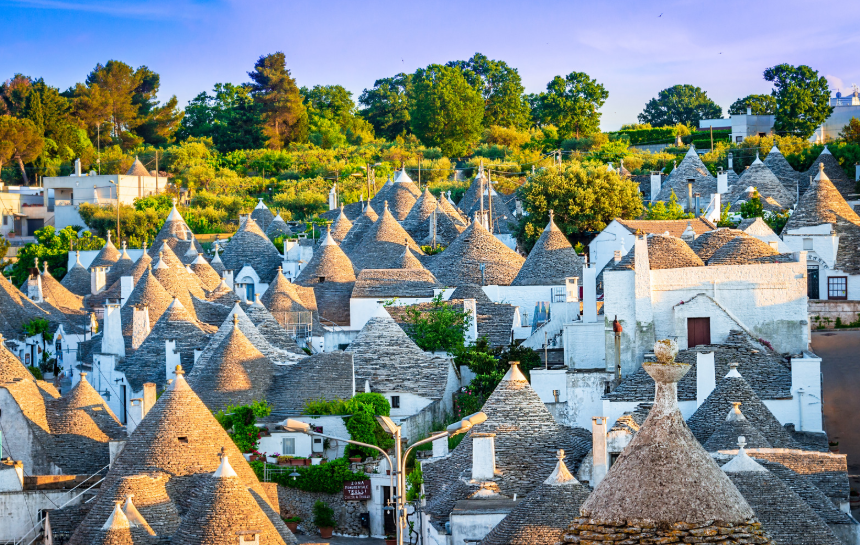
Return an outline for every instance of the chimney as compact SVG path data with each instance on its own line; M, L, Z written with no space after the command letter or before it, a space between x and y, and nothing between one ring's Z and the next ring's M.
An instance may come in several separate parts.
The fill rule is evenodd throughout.
M124 448L126 444L126 440L110 440L109 443L109 463L112 467L117 456L121 453Z
M566 296L567 294L566 302L570 303L574 303L579 302L579 287L578 285L579 279L575 277L570 277L565 279L566 285Z
M752 114L751 107L747 107L747 111L746 115L751 116Z
M478 338L477 315L476 300L474 299L463 299L464 311L465 312L470 314L469 328L466 334L466 343L476 342Z
M593 463L591 480L589 484L593 489L596 488L606 475L609 468L607 446L607 436L606 417L592 417L592 447Z
M722 194L728 192L728 173L723 171L719 171L717 177L717 193Z
M32 301L36 303L40 303L44 302L43 291L41 276L38 272L38 265L35 270L37 271L30 275L27 282L27 297Z
M75 172L74 176L77 177L81 177L82 175L81 165L80 158L76 158L74 164L74 172Z
M119 304L107 302L104 308L104 327L101 350L105 354L113 354L119 357L125 357L125 346L122 334L122 329L120 312L121 308Z
M701 406L715 388L715 360L713 352L704 353L702 352L697 352L696 376L697 384L697 407Z
M778 241L768 241L768 243L770 246L772 248L777 251L779 251L779 246Z
M616 263L620 262L622 258L622 254L621 250L615 250L614 253L614 262Z
M148 306L144 305L145 306L136 306L133 308L132 329L132 335L131 346L135 349L139 348L151 331L151 328L148 311Z
M91 271L91 294L94 295L99 293L105 289L106 279L106 267L93 267Z
M694 241L696 237L696 234L691 225L691 221L688 221L685 229L680 238L685 242L690 243Z
M727 158L728 168L729 170L733 170L733 155L731 152L727 154Z
M662 181L662 175L659 171L655 171L651 173L650 181L651 187L650 194L650 198L651 202L657 201L658 195L661 189Z
M130 437L143 417L142 412L142 398L133 398L129 400L128 417L126 427L127 433Z
M226 270L223 274L223 279L227 285L231 290L234 289L234 274L232 270Z
M134 278L131 276L124 276L120 278L121 300L121 304L124 305L133 290L134 286Z
M597 321L596 292L596 270L593 265L589 265L583 269L583 311L582 318L584 322L593 323Z
M180 356L179 352L176 349L176 339L165 340L165 354L166 376L169 378L175 374L175 371L178 365L181 365Z
M448 437L442 437L444 438L437 439L432 442L432 454L433 458L443 457L447 456L449 452L448 443Z
M145 417L154 405L156 401L156 384L149 382L143 384L143 390L142 417Z
M687 211L688 213L692 212L693 204L693 191L692 187L695 180L691 178L687 178Z
M476 481L487 481L495 478L495 464L494 433L472 433L473 447L473 456L472 479Z

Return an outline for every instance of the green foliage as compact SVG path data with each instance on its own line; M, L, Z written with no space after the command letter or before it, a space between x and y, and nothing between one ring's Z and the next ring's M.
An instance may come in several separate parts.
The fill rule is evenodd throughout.
M860 144L860 120L852 116L852 117L848 124L844 127L840 133L840 138L844 139L846 142L854 144Z
M36 380L44 380L43 374L40 368L36 366L27 366L28 371L29 370Z
M728 111L728 115L745 115L747 112L747 108L751 108L752 115L771 115L775 113L777 104L775 98L770 95L753 94L737 100L731 105Z
M263 418L271 414L271 406L264 400L254 400L251 404L238 406L230 405L214 414L216 419L228 433L241 452L245 453L255 451L259 443L260 429L255 425L257 418Z
M365 89L358 99L363 108L360 113L373 127L376 134L389 140L393 140L400 136L411 134L410 119L410 107L409 96L411 92L412 74L400 73L393 77L375 80L373 89Z
M407 306L405 314L405 321L408 326L404 328L409 336L423 351L444 351L453 353L462 348L465 342L465 332L473 318L469 313L455 308L449 303L443 300L441 294L433 298L430 308L420 309L414 305Z
M294 471L300 474L295 480L286 472L275 472L269 473L270 481L286 487L293 488L309 492L318 492L332 494L342 492L343 482L368 479L367 475L350 471L350 465L347 459L339 458L320 465L290 467L290 473ZM264 474L263 470L264 462L250 462L250 465L256 474L259 480L263 480Z
M772 93L776 103L774 130L778 133L794 134L803 138L809 138L818 126L822 124L833 112L833 108L830 104L830 90L826 78L818 76L818 72L806 65L794 66L787 64L781 64L764 70L764 79L775 84Z
M364 443L378 446L384 450L391 448L394 444L393 438L385 432L376 420L372 410L366 408L352 415L346 422L347 429L350 433L351 439ZM379 454L375 449L348 444L346 448L346 454L349 456L357 455L363 457L374 457Z
M642 213L642 205L638 185L626 179L620 178L616 172L608 172L604 164L570 162L560 168L556 167L544 168L529 177L519 191L526 214L519 224L517 238L526 250L530 249L543 231L549 220L549 210L553 210L555 222L567 236L599 232L615 218L636 218Z
M29 243L19 249L16 262L11 269L12 282L20 287L29 277L29 269L34 266L35 258L39 259L40 264L48 263L50 273L59 280L65 275L68 261L68 252L74 250L97 250L102 248L106 242L102 239L94 236L88 231L83 231L79 237L73 226L68 226L57 232L53 226L47 226L33 233L37 243Z
M689 219L695 216L691 213L686 213L677 200L674 190L673 189L668 202L659 201L648 205L646 209L645 220L666 220Z
M734 227L734 222L729 218L729 212L732 203L728 203L721 209L720 218L717 224L717 227Z
M779 212L764 212L764 219L765 221L778 236L786 224L791 215L791 210L784 210Z
M688 84L672 86L660 91L657 97L650 100L638 117L639 123L648 123L655 127L662 127L683 124L690 126L698 126L698 122L703 119L718 118L722 116L722 109L710 99L702 89Z
M462 71L452 67L433 64L424 69L418 69L413 77L413 100L410 106L411 128L426 146L438 146L447 156L457 156L465 154L471 144L480 136L484 110L484 103L478 91L468 83Z
M313 514L313 524L320 528L335 527L337 523L334 517L334 510L321 500L317 500L314 505L312 510Z
M407 502L415 501L419 499L421 486L424 481L422 469L420 464L416 464L414 469L406 477L407 488L406 497Z
M540 356L532 349L519 346L512 346L505 348L492 349L486 338L482 337L474 344L460 351L455 357L455 365L460 366L466 365L475 375L470 384L459 400L455 400L455 416L461 416L470 414L478 410L497 386L509 369L511 361L519 361L521 370L528 380L530 370L541 365Z
M23 325L24 332L29 336L35 336L41 334L43 338L46 342L52 342L53 335L50 332L50 322L46 319L34 318Z
M467 61L452 61L445 65L461 69L467 81L480 92L485 104L483 119L484 127L496 126L519 129L525 128L529 121L529 107L523 97L524 88L517 70L509 66L503 61L491 60L481 53L477 53Z
M583 72L573 72L564 77L557 76L547 84L547 91L539 95L539 111L538 115L541 120L542 124L552 124L558 127L559 135L563 138L574 137L578 138L582 135L588 135L598 131L601 115L598 110L602 107L609 95L602 85Z
M311 415L351 415L368 410L375 415L389 416L390 412L390 405L387 399L381 394L370 392L359 393L347 400L337 399L330 401L319 399L306 401L302 414Z
M575 252L579 255L584 255L585 249L584 244L583 246L582 242L578 242L574 245L574 248Z
M40 129L29 119L18 119L3 114L0 118L0 167L3 163L14 159L18 164L22 178L25 184L29 184L29 180L23 164L33 161L40 156L45 145L45 140Z
M764 216L764 211L760 196L758 192L754 190L749 200L741 205L740 210L741 216L745 219L749 218L762 217Z
M262 116L263 122L262 132L270 149L282 149L292 142L301 142L307 139L308 131L308 113L303 103L299 89L286 66L286 57L282 51L272 54L261 56L255 64L253 71L248 74L252 81L249 87L250 93Z
M192 137L205 137L211 139L215 148L223 154L234 150L260 148L264 143L261 127L261 112L251 96L250 85L234 85L230 83L216 83L211 95L204 92L192 99L186 107L182 125L176 136L183 140Z

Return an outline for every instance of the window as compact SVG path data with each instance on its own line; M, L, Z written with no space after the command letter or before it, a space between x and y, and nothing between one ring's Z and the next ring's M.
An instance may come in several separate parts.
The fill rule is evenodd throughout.
M843 276L837 277L828 277L828 299L844 300L847 299L847 277Z
M743 136L736 136L736 142L738 143L742 143L744 138Z
M295 455L295 438L282 438L282 450L281 455Z
M803 250L813 250L813 240L810 238L804 238L803 241Z
M400 397L398 396L393 396L395 395L391 396L391 407L394 408L400 408Z

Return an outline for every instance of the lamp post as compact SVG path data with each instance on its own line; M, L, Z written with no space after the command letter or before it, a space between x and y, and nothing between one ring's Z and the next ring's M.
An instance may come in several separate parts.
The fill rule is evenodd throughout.
M118 183L112 180L108 180L108 182L115 186L116 194L116 199L117 221L117 242L121 241L120 220L120 206L119 191L119 187Z
M397 541L397 545L404 545L404 530L407 526L407 521L405 483L406 463L409 455L415 447L443 438L450 437L467 432L473 427L487 420L487 416L482 411L469 416L447 427L445 431L416 442L404 451L401 440L401 427L396 424L387 416L376 416L377 420L385 432L394 436L395 462L393 464L390 455L378 446L315 432L308 423L289 419L282 425L286 431L305 433L309 435L332 439L359 446L370 448L380 452L388 462L391 472L392 498L395 502L395 517Z

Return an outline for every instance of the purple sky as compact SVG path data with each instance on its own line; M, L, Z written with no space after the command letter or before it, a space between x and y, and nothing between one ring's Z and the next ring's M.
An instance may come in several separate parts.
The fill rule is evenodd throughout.
M535 1L434 2L240 1L153 0L148 2L80 0L0 0L4 31L0 46L0 79L22 72L64 89L83 79L96 63L116 58L136 67L145 64L162 76L162 98L176 93L181 105L218 82L246 82L246 73L261 54L284 50L289 68L300 85L341 84L354 93L354 99L377 79L431 64L468 58L477 51L519 69L527 92L540 92L552 77L582 70L598 80L610 93L603 110L602 128L609 131L634 120L646 102L661 89L686 82L701 87L725 110L738 97L771 91L762 70L778 63L807 64L829 79L833 92L859 84L860 2L840 2L830 5L807 1L729 2L676 1L654 2Z

